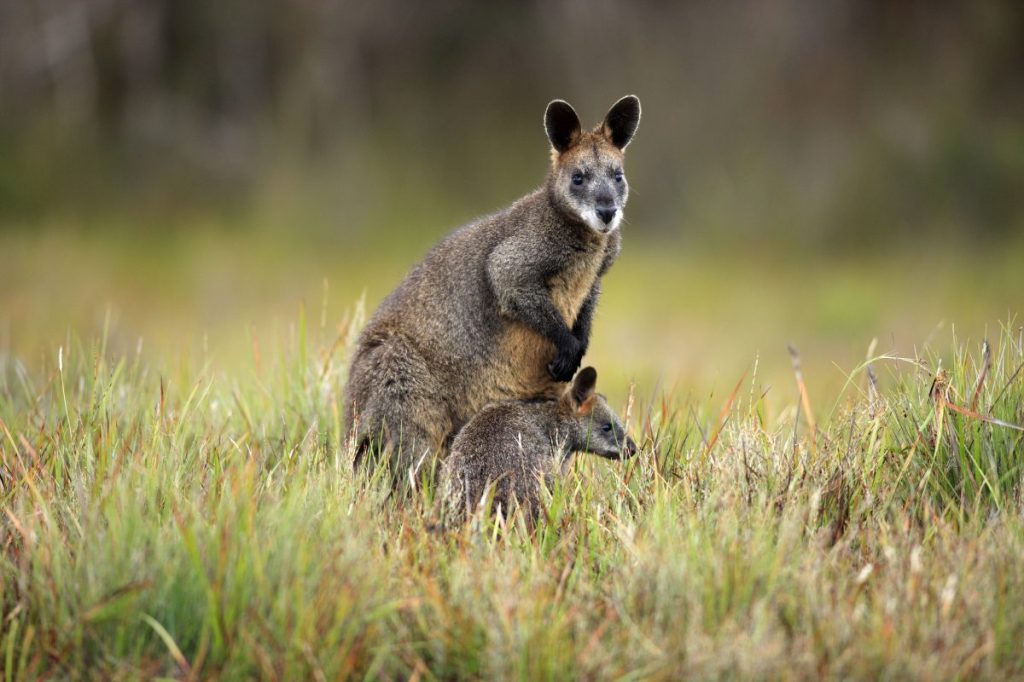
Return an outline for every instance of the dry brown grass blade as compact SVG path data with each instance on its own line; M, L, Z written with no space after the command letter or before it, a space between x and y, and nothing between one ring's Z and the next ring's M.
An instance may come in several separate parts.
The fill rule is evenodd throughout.
M940 369L936 374L929 391L929 395L935 404L937 424L942 409L947 408L968 417L988 423L1024 432L1024 427L989 416L981 414L972 409L964 408L949 400L948 396L950 391L950 377L946 371Z
M633 412L635 404L636 384L635 382L630 382L624 418L627 425L631 422Z
M969 409L973 411L977 409L977 405L981 391L992 365L992 352L991 347L988 341L984 340L982 345L983 353L983 363L982 368L976 383Z
M157 415L162 418L166 412L165 402L166 400L166 385L163 377L161 375L159 385L159 401L157 409Z
M26 530L24 526L9 508L4 508L4 512L18 533L26 542L31 547L33 543L33 535Z
M324 360L319 378L321 382L325 380L332 366L332 361L339 349L343 347L345 342L345 333L339 332L332 343L323 354Z
M965 416L988 423L1024 432L1024 427L992 417L978 413L975 411L962 407L950 401L941 395L939 399L943 406L948 408Z
M802 407L811 435L811 444L812 454L817 457L816 439L817 432L816 423L811 406L807 389L802 373L800 356L795 346L789 345L788 350L790 354L795 377L801 400Z
M867 360L869 360L866 366L866 374L868 381L868 393L869 403L873 408L877 403L879 394L878 379L874 369L874 365L870 361L874 356L877 346L877 338L873 338L869 346L867 353Z
M12 435L5 422L0 417L0 430L3 431L11 446L13 451L16 452L17 450L17 445Z
M34 465L37 466L41 463L41 459L37 451L25 437L23 434L19 433L18 437L25 451L29 454Z
M717 441L724 427L732 407L740 388L745 380L746 374L745 370L743 374L740 378L729 395L719 414L715 430L711 437L707 441L705 451L701 460L706 460Z

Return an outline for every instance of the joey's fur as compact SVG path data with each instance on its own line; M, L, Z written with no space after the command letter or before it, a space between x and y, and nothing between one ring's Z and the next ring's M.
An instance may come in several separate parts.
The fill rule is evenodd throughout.
M545 184L504 210L464 226L439 243L378 308L357 343L346 389L345 424L356 445L356 465L367 451L383 452L398 475L430 452L443 452L455 431L485 405L498 400L559 395L580 364L589 342L591 321L602 276L615 260L621 248L620 223L629 190L622 173L623 151L636 130L640 115L639 101L631 95L618 101L597 128L585 132L570 105L557 99L549 105L545 115L545 128L553 149L551 165Z
M454 439L451 452L441 465L440 486L448 526L458 526L464 522L467 512L477 508L493 486L493 505L507 512L516 502L528 512L530 522L540 508L542 480L548 487L568 469L574 452L587 451L607 458L618 459L632 456L636 450L635 444L626 434L622 424L603 397L595 393L596 372L590 366L580 371L570 388L559 398L500 402L487 406L468 422Z

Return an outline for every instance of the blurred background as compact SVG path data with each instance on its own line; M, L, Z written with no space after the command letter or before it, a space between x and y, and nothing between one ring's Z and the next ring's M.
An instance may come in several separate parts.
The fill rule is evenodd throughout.
M787 343L800 349L812 397L837 389L877 338L877 352L911 353L926 341L952 336L977 344L1024 310L1024 4L1014 0L961 3L764 0L684 3L560 0L537 2L402 1L8 0L0 2L0 353L34 364L74 334L91 339L109 325L110 346L160 357L191 356L231 371L251 361L253 346L293 328L300 309L331 333L364 294L370 310L441 235L477 215L499 209L543 181L549 155L540 120L550 98L570 100L586 123L597 123L617 97L636 92L643 104L643 121L626 157L631 193L623 256L607 278L590 358L614 396L635 380L644 394L675 387L698 394L727 391L757 361L759 377L785 402L795 394Z

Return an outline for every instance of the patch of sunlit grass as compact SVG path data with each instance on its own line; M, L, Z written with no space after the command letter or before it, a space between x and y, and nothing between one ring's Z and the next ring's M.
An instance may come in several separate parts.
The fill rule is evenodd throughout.
M47 676L320 679L356 676L464 678L656 676L1008 677L1024 673L1024 579L1017 568L1024 545L1021 511L1024 384L1020 330L1007 325L984 351L956 344L950 353L874 357L853 372L831 411L819 408L812 420L800 396L772 416L755 366L728 396L699 400L675 390L650 397L638 392L629 423L642 451L622 465L583 456L549 494L547 511L534 527L514 512L506 518L478 515L459 532L438 532L440 512L428 467L413 497L391 496L381 476L353 475L342 442L339 407L347 347L362 318L358 311L336 329L304 314L274 348L254 340L247 372L227 374L211 363L171 362L71 340L32 364L7 353L0 358L0 656L7 679Z

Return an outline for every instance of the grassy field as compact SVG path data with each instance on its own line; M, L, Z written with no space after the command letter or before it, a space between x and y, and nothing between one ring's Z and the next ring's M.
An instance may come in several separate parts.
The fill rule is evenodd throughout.
M238 353L227 342L211 351L158 352L125 339L114 321L85 343L70 331L47 342L11 333L0 357L0 662L5 678L343 679L347 677L528 679L577 677L942 678L1024 676L1023 500L1024 343L1018 321L988 327L989 346L943 338L901 355L875 350L871 364L853 360L834 387L810 397L785 357L786 390L771 395L755 353L727 361L742 341L705 355L707 363L746 363L727 383L639 384L631 400L621 373L613 395L643 449L625 465L580 456L571 475L551 493L548 513L531 533L521 519L480 518L457 534L433 531L440 513L428 471L412 500L390 499L380 481L352 475L342 443L339 408L347 350L362 316L349 303L348 312L295 314L276 332L258 329ZM646 276L635 264L610 289L596 333L613 335L626 281ZM702 317L704 324L743 298L734 287ZM831 291L875 290L845 285L840 267ZM808 349L814 356L836 346L827 338ZM943 298L920 297L927 315ZM864 339L855 340L856 358L870 352ZM689 306L715 294L716 279ZM649 316L637 335L659 329Z
M812 405L829 408L852 370L863 361L874 339L877 352L913 356L924 342L946 351L963 342L974 348L999 334L999 322L1024 313L1024 242L972 247L934 242L911 250L882 248L845 255L795 252L738 245L717 250L630 231L626 226L624 253L606 277L588 360L600 370L604 391L621 404L632 383L648 399L664 391L701 399L728 392L756 363L772 414L791 404L795 395L788 345L800 350ZM89 339L105 335L114 354L133 354L141 344L146 359L209 366L239 378L246 375L257 356L275 352L294 335L301 308L312 324L332 333L362 296L371 311L450 225L470 217L454 210L374 223L369 235L317 240L307 232L292 236L288 226L302 222L303 214L293 209L276 216L260 207L261 229L242 232L243 220L197 222L193 216L158 220L144 228L127 219L108 229L73 221L50 221L39 227L0 234L0 346L32 367L49 360L70 334Z
M1024 1L922 3L792 2L460 2L0 0L0 681L53 680L960 679L1024 679ZM555 97L571 102L588 129L625 93L641 97L644 117L626 157L630 197L621 255L604 278L586 359L641 451L626 463L582 455L547 495L540 521L478 515L461 530L445 530L433 463L412 475L413 493L393 496L382 472L354 472L343 436L342 394L352 345L367 317L431 246L458 225L507 205L543 182L552 157L543 112Z

